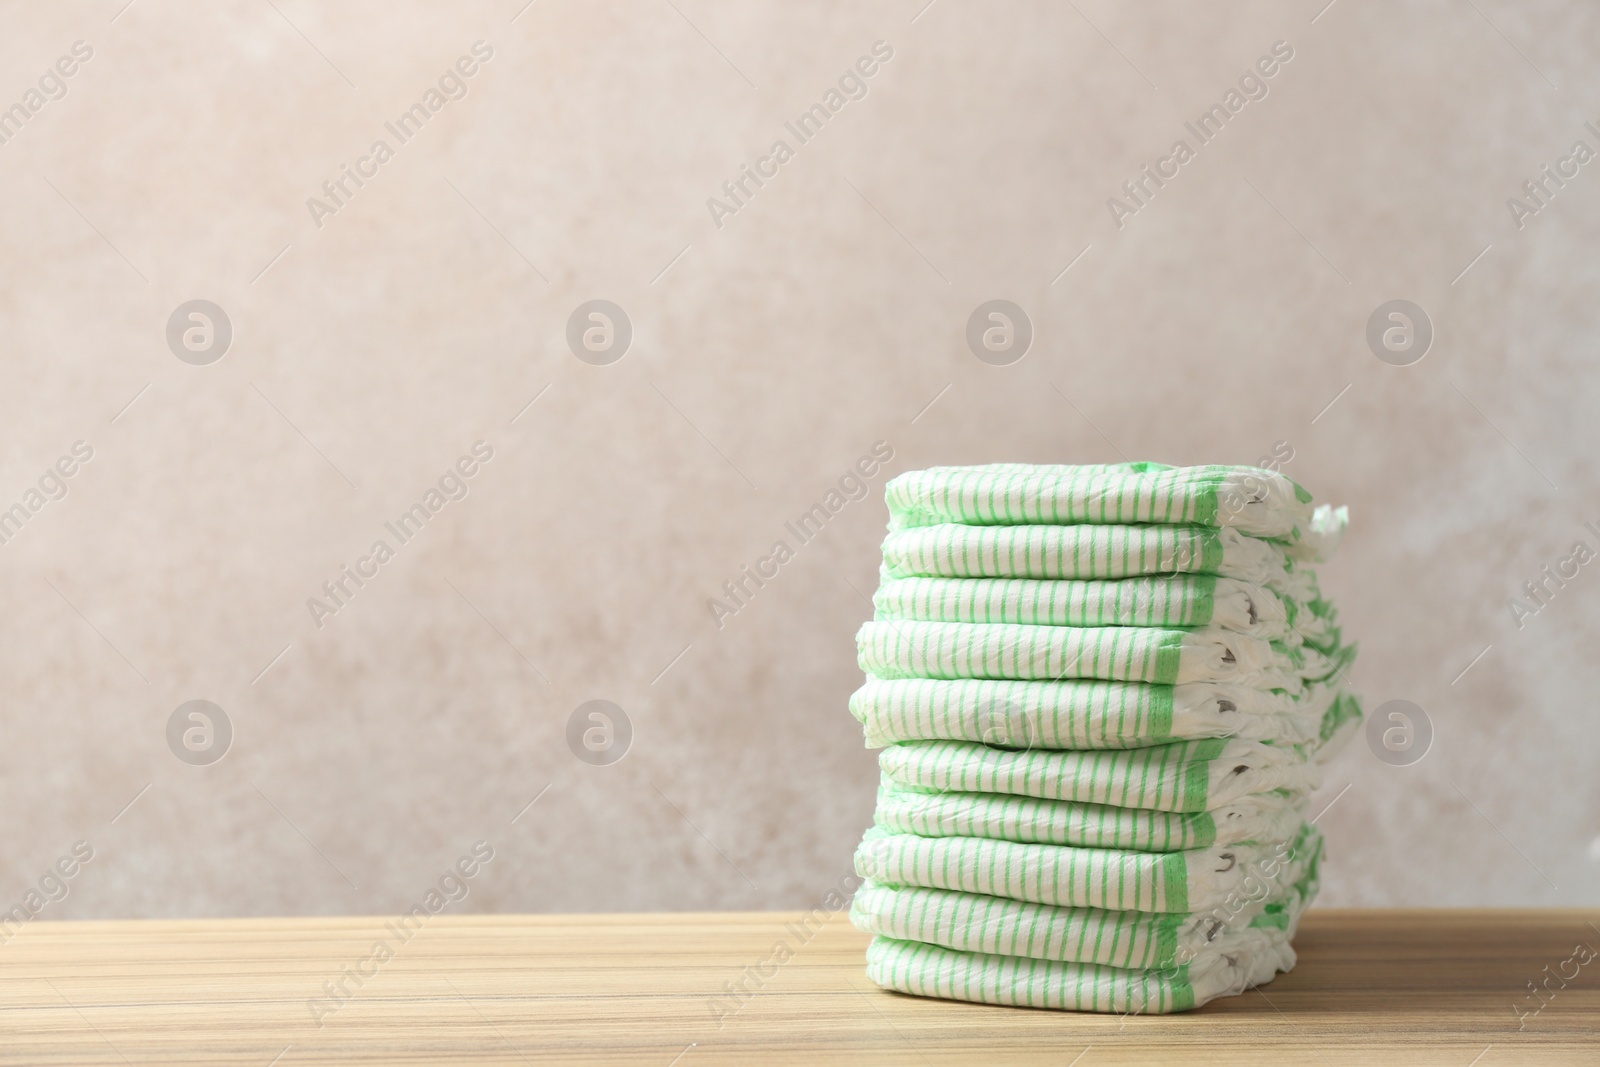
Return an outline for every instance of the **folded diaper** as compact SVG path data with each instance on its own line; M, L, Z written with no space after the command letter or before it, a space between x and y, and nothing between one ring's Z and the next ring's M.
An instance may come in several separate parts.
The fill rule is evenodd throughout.
M1177 468L1151 462L1088 466L1000 464L968 467L939 467L902 474L888 482L885 493L893 528L950 523L981 525L1162 523L1236 527L1253 535L1297 540L1312 521L1311 495L1284 475L1253 467L1204 466Z
M1076 680L1040 681L973 679L879 678L869 675L865 684L850 697L849 709L864 726L867 748L914 740L962 740L1009 748L1076 749L1115 749L1144 747L1178 740L1228 736L1292 744L1320 744L1326 716L1343 692L1342 682L1311 684L1295 696L1228 683L1190 683L1175 685Z
M954 890L1053 905L1151 912L1184 913L1221 907L1242 891L1248 879L1265 882L1270 895L1281 895L1305 875L1306 837L1315 838L1315 827L1302 823L1300 842L1263 842L1165 852L1071 847L965 837L927 837L870 829L854 855L857 875L891 885Z
M875 619L904 619L935 622L1006 623L1038 625L1185 628L1215 626L1267 640L1291 638L1294 609L1264 587L1204 573L1114 580L1041 580L1022 578L983 578L885 577L874 596Z
M1269 793L1244 797L1209 811L1181 813L1053 800L994 793L923 791L886 784L879 789L874 825L887 831L930 837L978 837L1026 843L1165 852L1249 842L1291 840L1305 819L1305 798L1285 793Z
M914 577L1068 579L1116 579L1145 575L1214 574L1266 586L1276 592L1294 596L1308 583L1295 581L1295 563L1279 545L1242 534L1237 529L1180 526L1083 525L1075 526L972 526L947 524L891 531L883 543L884 566L891 578Z
M890 745L878 754L883 781L895 786L925 790L1002 793L1049 799L1177 812L1196 812L1216 809L1246 796L1283 790L1305 795L1321 784L1318 766L1299 748L1231 738L1184 741L1135 749L1092 751L1003 750L972 742L926 741Z
M887 678L1056 680L1074 678L1177 684L1192 682L1229 682L1258 689L1298 693L1307 680L1324 679L1341 668L1346 655L1341 649L1332 659L1311 647L1292 648L1221 628L1161 629L1146 627L1087 627L893 620L865 622L857 635L859 667L870 675Z
M1278 595L1262 586L1209 574L1183 574L1112 579L1074 579L894 577L884 567L874 600L875 619L1075 626L1131 626L1165 628L1219 627L1267 640L1308 645L1328 655L1341 648L1336 609L1320 595L1313 572L1302 567L1290 576L1307 599L1303 602Z
M1235 995L1293 967L1296 956L1288 943L1249 957L1219 953L1202 962L1172 969L1138 971L1091 965L1048 961L1019 957L954 951L930 944L874 937L867 950L867 978L881 987L917 995L992 1004L1093 1012L1160 1014L1188 1010L1221 996Z

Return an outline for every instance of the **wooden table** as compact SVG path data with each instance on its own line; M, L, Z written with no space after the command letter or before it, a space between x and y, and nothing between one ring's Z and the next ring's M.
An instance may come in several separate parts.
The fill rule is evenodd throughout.
M791 914L433 917L402 941L383 918L30 924L0 948L0 1063L54 1064L456 1064L639 1063L670 1067L793 1063L1102 1065L1144 1063L1473 1065L1600 1063L1600 961L1567 963L1579 943L1600 950L1600 911L1320 911L1309 914L1297 939L1299 967L1266 987L1180 1016L1122 1018L960 1004L885 993L868 984L863 971L864 938L839 913L806 940ZM769 958L781 938L794 952L742 1005L729 1000L723 986ZM1552 992L1536 1015L1529 990L1549 974ZM349 996L330 1000L324 984L342 980ZM391 959L373 951L380 939L397 947Z

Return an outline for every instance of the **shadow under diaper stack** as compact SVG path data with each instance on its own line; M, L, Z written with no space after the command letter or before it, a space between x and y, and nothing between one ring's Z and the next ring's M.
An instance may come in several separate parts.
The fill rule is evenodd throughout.
M1317 886L1322 841L1306 810L1320 767L1359 727L1362 711L1344 676L1353 658L1307 564L1328 558L1346 521L1344 509L1313 508L1309 493L1281 474L1255 467L997 465L937 468L898 475L885 489L891 518L873 619L858 633L859 662L868 679L849 701L871 747L882 747L875 823L858 848L853 923L872 934L867 975L882 987L913 994L1010 1005L1117 1013L1181 1011L1267 981L1295 964L1290 939Z

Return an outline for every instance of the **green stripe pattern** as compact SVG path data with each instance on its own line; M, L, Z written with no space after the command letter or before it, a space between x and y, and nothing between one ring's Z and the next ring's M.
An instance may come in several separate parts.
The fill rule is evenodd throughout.
M917 995L982 1003L1101 1013L1164 1013L1187 1010L1202 1002L1184 974L1127 970L1089 965L1050 962L1021 957L953 951L929 944L875 937L867 949L867 977L880 987Z
M1175 687L1131 683L1076 681L881 679L871 677L850 697L849 710L865 727L868 747L881 747L899 741L944 739L974 741L1007 748L1104 749L1136 747L1173 740Z
M1302 642L1329 653L1339 645L1337 619L1333 605L1321 596L1313 571L1302 567L1292 572L1304 601L1282 596L1260 585L1208 574L1140 576L1114 580L1074 579L895 577L884 568L874 602L876 619L1079 626L1199 627L1213 624L1258 637Z
M1305 794L1321 783L1316 763L1299 749L1231 738L1209 738L1120 750L1084 750L1006 749L980 743L949 741L908 742L885 747L879 754L880 771L886 784L922 791L984 792L1171 812L1201 812L1244 797L1283 790Z
M884 580L873 597L876 618L980 623L1003 622L1042 625L1187 627L1208 625L1216 612L1217 577L1208 574L1121 580L1046 581L1026 579L953 579L918 577ZM1281 605L1263 603L1259 615L1283 616ZM1263 601L1272 594L1260 589Z
M922 577L1068 579L1122 578L1143 575L1184 574L1219 574L1224 564L1223 544L1216 530L1194 526L1152 527L1128 526L1050 526L978 527L946 524L890 532L883 544L884 565L892 577Z
M1261 469L1133 463L1089 466L1001 464L907 472L886 487L890 521L873 618L857 634L858 660L867 678L849 704L879 756L881 782L873 821L854 857L861 885L851 919L870 934L867 976L885 989L976 1002L1103 1012L1178 1012L1266 981L1295 963L1290 938L1316 890L1322 838L1305 814L1325 761L1359 728L1362 712L1346 676L1354 655L1308 563L1328 557L1347 520L1343 509L1314 508L1309 494L1284 475Z
M1166 852L1071 847L963 837L931 838L913 834L898 834L875 828L867 833L855 856L856 873L861 877L896 885L943 889L1063 906L1174 913L1221 907L1251 873L1260 870L1275 843L1259 846L1245 844ZM1288 867L1281 865L1267 887L1276 894L1287 888Z
M1199 681L1240 681L1266 688L1297 689L1304 677L1321 678L1329 671L1328 659L1317 651L1271 643L1220 628L1188 630L1141 627L1092 627L888 620L866 622L857 634L859 665L867 674L885 678L967 678L1041 680L1079 678L1171 684Z
M1341 680L1309 686L1298 696L1230 684L1196 683L1175 686L1084 680L1040 681L912 678L886 679L871 677L850 697L849 710L862 723L868 747L878 748L907 740L967 740L1005 748L1070 749L1119 749L1151 746L1178 740L1231 736L1291 745L1313 743L1328 732L1324 721L1332 712L1331 704L1345 692Z
M1005 794L950 791L927 792L886 785L880 788L874 818L878 827L894 832L929 837L962 836L1045 844L1158 851L1184 850L1260 839L1275 840L1290 838L1303 818L1303 804L1287 794L1261 794L1212 811L1181 813L1051 800Z
M889 532L883 543L883 569L889 577L1016 578L1043 580L1084 580L1194 574L1218 575L1262 585L1305 602L1314 595L1308 569L1279 544L1245 536L1232 528L1215 529L1196 526L970 526L947 524Z
M1309 494L1285 476L1256 468L1213 466L1176 468L1147 463L1087 466L1001 464L984 467L949 467L909 472L889 481L885 492L893 529L950 522L972 525L1079 524L1194 524L1238 527L1257 536L1297 539L1300 530L1313 518Z

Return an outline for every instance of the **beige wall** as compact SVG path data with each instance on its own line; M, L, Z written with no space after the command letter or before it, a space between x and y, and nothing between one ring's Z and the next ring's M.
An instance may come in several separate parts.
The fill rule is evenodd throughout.
M458 909L547 911L799 907L836 883L869 816L876 767L845 707L883 524L882 473L719 629L706 603L881 440L894 450L888 469L995 460L1249 462L1287 441L1291 475L1354 516L1345 551L1323 574L1363 652L1354 676L1374 704L1405 697L1425 708L1437 736L1421 763L1390 768L1358 741L1328 777L1326 904L1592 904L1600 884L1594 698L1600 573L1587 566L1519 630L1505 602L1600 520L1594 456L1600 168L1589 164L1519 229L1505 201L1600 121L1600 20L1584 5L1334 3L1211 6L1017 3L623 4L322 5L108 1L0 9L0 105L17 101L79 39L94 53L0 150L0 507L19 502L78 440L94 454L0 551L1 904L20 899L80 839L94 851L44 917L380 912L407 907L481 838L495 850ZM1119 229L1105 203L1281 40L1294 58ZM980 364L962 340L968 314L992 297L1018 302L1037 332L1028 356L1010 367ZM1363 340L1368 315L1394 297L1420 303L1437 330L1430 353L1408 368L1381 364ZM567 747L568 715L591 698L625 708L635 736L620 763L591 767ZM626 309L634 339L619 363L594 367L567 350L568 315L596 297ZM221 762L191 767L168 750L168 717L192 698L224 708L235 737ZM168 315L193 298L222 306L234 337L220 362L189 366L167 348ZM810 144L784 129L880 40L894 52ZM407 545L384 531L479 440L494 454ZM481 39L493 55L407 144L384 130ZM396 554L320 628L306 601L383 537ZM783 138L794 155L719 228L705 201ZM382 137L395 154L318 227L305 202Z

